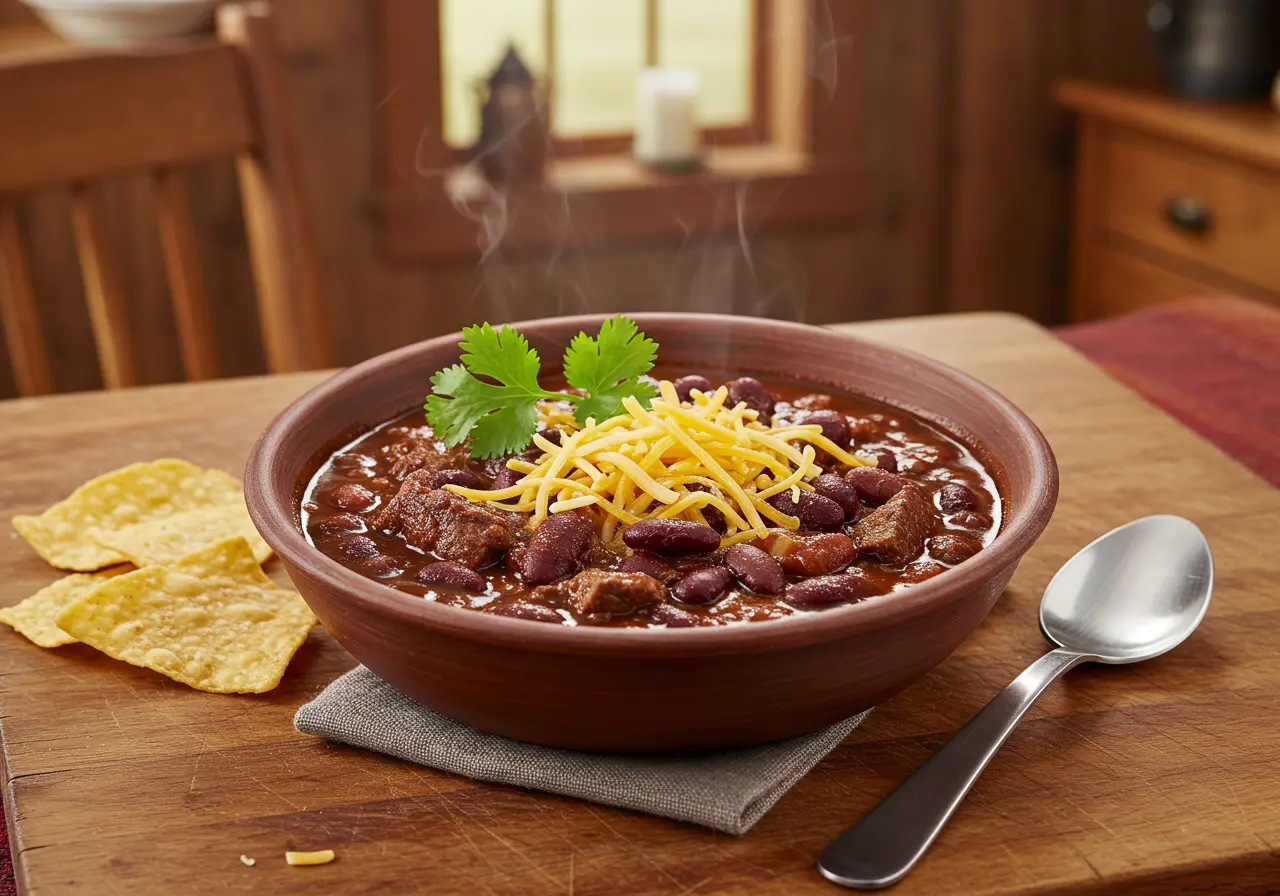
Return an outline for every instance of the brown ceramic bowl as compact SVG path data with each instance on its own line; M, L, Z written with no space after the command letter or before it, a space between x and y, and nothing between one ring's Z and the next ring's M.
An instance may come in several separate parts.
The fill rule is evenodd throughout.
M989 470L1005 503L1002 530L987 549L954 569L899 593L776 621L677 630L559 627L475 612L414 598L350 571L312 547L303 536L299 514L300 491L326 457L355 433L421 403L432 373L458 360L458 333L405 347L341 372L300 398L271 424L249 457L245 484L250 515L326 628L355 658L408 695L455 719L501 735L555 747L628 752L717 749L755 744L809 732L885 700L940 663L980 624L1010 579L1020 558L1045 528L1055 504L1058 480L1052 451L1033 423L1006 399L963 373L902 350L822 329L775 321L726 316L655 314L634 316L643 330L660 344L660 367L773 376L860 393L895 404L937 423L970 446ZM600 317L586 316L516 324L545 359L557 359L574 333L597 330Z

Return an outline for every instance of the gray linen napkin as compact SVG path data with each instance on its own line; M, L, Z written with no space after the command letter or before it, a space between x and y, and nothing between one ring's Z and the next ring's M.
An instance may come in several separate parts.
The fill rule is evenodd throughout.
M624 756L551 749L482 732L441 715L403 695L363 666L358 666L327 687L315 700L300 707L294 719L297 730L473 778L550 792L698 824L738 836L748 831L779 799L866 717L870 710L817 732L759 747L709 754L664 757Z

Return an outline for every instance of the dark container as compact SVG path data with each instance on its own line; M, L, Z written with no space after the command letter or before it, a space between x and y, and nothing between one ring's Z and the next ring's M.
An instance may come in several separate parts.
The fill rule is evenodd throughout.
M1159 0L1150 7L1148 21L1163 61L1167 80L1174 91L1190 96L1211 99L1265 98L1280 67L1280 0Z

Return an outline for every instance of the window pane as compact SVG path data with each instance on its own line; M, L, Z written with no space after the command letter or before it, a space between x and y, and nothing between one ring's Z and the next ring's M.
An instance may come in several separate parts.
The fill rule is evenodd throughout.
M643 63L644 7L642 0L556 0L556 62L554 78L553 122L556 134L573 136L631 131L634 117L636 77Z
M443 100L446 143L457 146L474 144L479 132L479 100L475 85L484 80L500 62L508 43L515 43L520 56L537 78L541 78L545 70L543 35L544 23L544 0L444 0L441 7Z
M752 83L752 0L658 0L658 57L660 65L695 69L700 73L699 120L704 125L739 124L751 120Z

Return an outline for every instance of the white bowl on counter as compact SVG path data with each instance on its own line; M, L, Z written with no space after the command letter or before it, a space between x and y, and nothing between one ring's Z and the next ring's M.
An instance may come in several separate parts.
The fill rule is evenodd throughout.
M217 0L23 0L49 27L67 39L80 43L106 45L134 45L198 32L207 25L217 4Z

